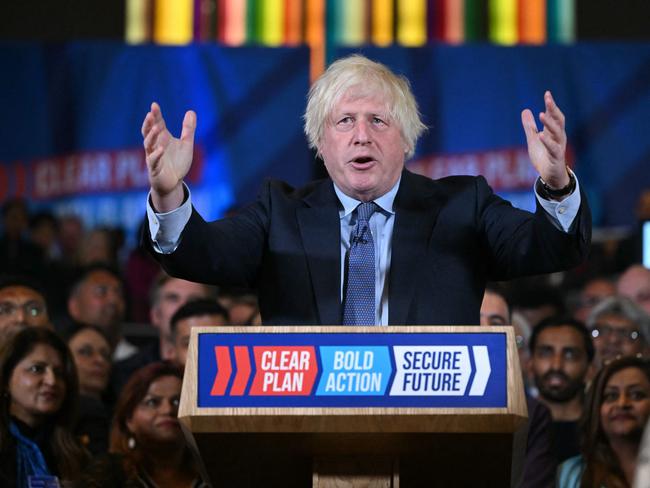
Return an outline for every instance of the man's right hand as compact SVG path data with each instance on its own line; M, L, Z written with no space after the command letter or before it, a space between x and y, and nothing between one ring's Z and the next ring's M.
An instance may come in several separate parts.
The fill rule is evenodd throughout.
M141 131L144 139L144 145L153 207L157 212L162 213L176 209L182 204L184 196L182 181L189 171L192 163L194 139L194 135L196 127L196 114L192 111L186 112L183 121L182 130L180 138L174 138L167 128L158 104L154 101L144 120Z

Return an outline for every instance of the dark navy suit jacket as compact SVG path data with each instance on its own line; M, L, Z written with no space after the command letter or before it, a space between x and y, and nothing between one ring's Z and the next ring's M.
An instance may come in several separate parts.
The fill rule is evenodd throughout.
M479 311L486 281L508 279L525 275L553 272L578 265L587 256L591 232L590 214L585 195L571 233L565 233L555 227L540 206L534 214L519 210L494 194L482 177L458 176L433 180L404 170L394 204L395 218L389 279L389 325L463 325L479 323ZM339 204L330 178L296 189L277 181L266 181L257 201L234 217L206 223L194 209L176 251L168 255L153 253L170 275L193 281L250 287L258 289L261 314L264 324L299 325L339 325L342 319L340 263L340 237ZM149 230L145 229L144 242L150 249Z

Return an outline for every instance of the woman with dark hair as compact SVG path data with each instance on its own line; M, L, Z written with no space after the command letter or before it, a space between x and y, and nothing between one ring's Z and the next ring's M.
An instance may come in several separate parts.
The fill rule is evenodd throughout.
M570 459L561 465L558 474L558 487L563 488L629 488L633 483L639 449L643 431L650 414L650 361L637 357L624 357L613 361L604 366L595 378L589 391L582 421L582 455Z
M146 488L183 487L194 488L206 486L199 478L197 469L180 427L177 416L181 390L182 374L175 366L166 362L157 362L146 366L134 373L124 388L116 405L111 433L110 455L96 462L86 473L79 483L79 487L142 487Z
M79 403L77 423L74 431L93 456L107 453L111 414L107 404L107 389L111 368L112 353L108 337L103 330L95 326L78 323L73 323L65 332L64 336L75 363L78 375L79 389Z
M38 481L59 479L67 481L77 478L83 465L87 459L87 454L72 434L77 398L77 378L74 363L64 342L51 330L44 328L29 327L7 337L0 348L0 385L2 389L0 408L0 486L7 487L35 486Z

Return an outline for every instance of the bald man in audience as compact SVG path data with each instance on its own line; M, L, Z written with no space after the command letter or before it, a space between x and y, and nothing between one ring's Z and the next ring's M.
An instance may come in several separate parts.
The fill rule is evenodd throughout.
M617 283L617 290L619 295L627 297L641 307L646 313L650 314L650 270L639 264L636 264L629 267L620 277Z
M158 277L152 287L150 295L151 299L150 321L157 330L159 335L159 350L150 360L162 359L167 360L172 359L174 352L174 344L171 336L170 321L175 312L183 305L189 301L204 298L216 298L214 287L177 278L172 277L163 272Z

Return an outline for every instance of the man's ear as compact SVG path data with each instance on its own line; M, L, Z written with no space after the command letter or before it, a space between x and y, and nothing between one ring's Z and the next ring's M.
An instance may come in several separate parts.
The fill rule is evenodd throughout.
M531 378L534 376L533 373L533 360L532 355L529 355L528 359L526 360L525 369L525 373L527 377Z
M79 303L78 299L76 295L73 295L68 298L67 305L68 312L71 317L76 320L77 317L79 317Z

